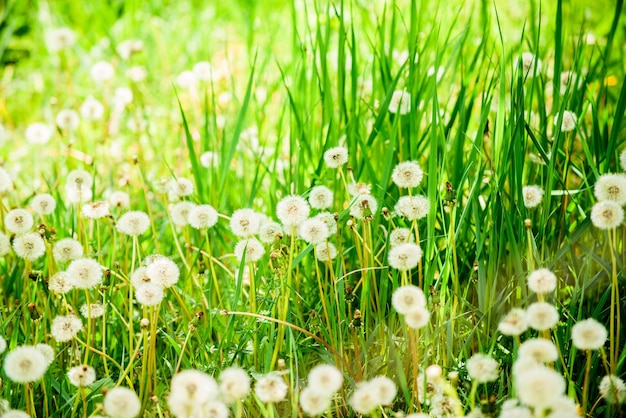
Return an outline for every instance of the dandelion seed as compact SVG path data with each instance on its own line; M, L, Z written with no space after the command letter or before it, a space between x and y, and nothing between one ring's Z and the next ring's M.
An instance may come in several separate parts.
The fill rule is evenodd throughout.
M302 239L308 243L313 244L318 244L323 242L329 237L330 233L327 226L325 222L317 218L310 218L303 222L299 227L299 234Z
M28 260L33 261L39 258L45 254L46 250L44 241L38 233L28 233L16 237L13 241L13 249L19 257Z
M426 197L419 195L415 196L404 196L399 199L394 208L398 214L405 217L409 220L414 220L421 219L427 216L430 210L430 202Z
M212 206L207 204L195 206L189 210L188 219L190 226L196 229L204 229L213 227L217 223L218 219L218 213Z
M327 411L331 405L331 397L328 395L319 391L311 386L308 386L300 391L299 400L302 409L308 416L315 416L320 415Z
M624 209L617 203L610 200L596 202L592 208L590 217L594 226L601 229L611 229L616 228L621 225L624 219Z
M65 27L53 29L46 33L46 42L48 49L52 52L57 52L62 50L67 49L72 46L75 42L75 36L74 32L70 28Z
M499 374L498 371L498 362L490 356L479 353L474 355L467 361L466 366L469 377L473 380L479 383L485 383L493 381L497 379Z
M418 264L422 257L422 251L419 245L412 243L405 243L394 247L389 251L388 260L390 266L401 271L406 271L415 268Z
M376 200L373 196L369 195L358 195L355 199L353 203L350 208L350 215L355 218L362 220L366 218L371 218L376 213L378 208L378 204Z
M75 131L78 127L80 122L80 118L77 112L73 110L69 109L62 109L57 115L55 121L58 127L65 130Z
M290 195L279 201L276 207L276 213L277 217L284 227L289 228L293 228L297 227L309 217L310 208L305 199L300 196L294 195Z
M605 174L599 177L594 187L594 196L600 201L610 200L615 202L622 206L626 203L626 174L622 173L618 174L610 173L609 174Z
M502 319L498 326L498 330L505 335L512 335L510 336L520 335L526 331L528 327L528 324L526 312L522 309L514 308Z
M42 378L47 368L47 362L43 355L35 347L24 345L14 349L6 355L4 362L4 371L8 378L13 381L19 383L29 383L37 381Z
M105 61L99 61L92 66L90 70L90 74L94 81L99 82L106 82L112 80L115 74L114 67L109 63Z
M243 258L245 252L245 262L255 262L261 259L265 252L265 249L261 243L255 238L247 238L239 241L234 248L234 252L237 259L240 262Z
M561 125L560 132L567 132L572 131L575 129L577 122L577 115L572 112L566 110L562 112L562 116L559 114L555 115L554 121L554 125L557 126L559 118L561 118Z
M555 275L549 269L542 268L532 272L528 277L527 282L529 289L535 293L538 294L544 295L554 291L556 288L557 283L557 279Z
M89 289L93 288L102 282L103 277L103 273L101 265L96 260L88 258L81 258L72 261L66 271L67 275L71 281L73 287L80 289Z
M413 285L406 285L398 288L392 293L392 305L398 313L404 315L419 308L426 308L426 299L422 289Z
M585 320L579 321L572 327L571 333L573 345L580 350L598 350L604 345L607 339L607 331L604 325L592 318L590 318Z
M518 68L521 60L522 71L524 77L533 77L540 74L542 69L542 62L537 58L530 52L525 52L519 57L518 57L514 67ZM536 66L536 72L534 71Z
M559 315L557 310L554 305L544 302L536 302L527 307L526 314L526 319L529 326L534 329L540 331L551 329L558 323Z
M150 226L150 219L148 215L144 212L140 211L129 211L122 215L117 222L116 227L117 231L123 234L134 236L140 235L146 232Z
M315 388L318 391L329 396L335 393L341 389L343 382L343 375L339 369L335 366L330 364L319 364L311 369L308 376L308 386Z
M72 280L69 277L66 272L63 271L55 273L49 280L48 285L49 290L59 294L65 294L74 288Z
M56 201L52 195L44 193L34 196L30 203L31 206L35 212L41 215L49 215L53 213L56 207Z
M161 303L164 297L164 292L163 287L153 283L145 283L147 284L142 284L136 287L135 297L138 303L144 306L155 306Z
M404 314L405 325L412 329L419 329L423 328L428 325L431 316L429 311L423 307L418 307Z
M599 385L599 390L601 395L608 403L617 404L623 404L626 400L626 385L622 379L614 375L607 375L602 378Z
M272 243L283 233L282 228L280 224L273 221L269 221L262 224L259 230L259 237L262 242L267 243Z
M411 95L405 90L397 90L393 92L389 105L389 112L393 114L397 114L404 115L411 111Z
M51 325L51 333L54 339L59 342L64 342L72 340L82 330L83 326L82 321L76 315L70 314L68 315L60 315L54 318Z
M261 402L268 403L276 403L284 400L288 391L288 386L280 376L276 374L266 374L258 379L254 387L255 393Z
M414 161L406 161L400 163L395 166L392 172L392 181L400 188L412 188L417 187L422 180L424 174L418 162Z
M148 264L146 270L146 275L149 276L152 282L164 288L169 288L178 282L180 275L180 270L177 264L168 258L161 256Z
M115 387L107 392L104 398L103 406L106 413L110 418L134 418L138 416L141 410L141 403L137 395L133 390L123 387Z
M518 356L529 358L538 363L548 363L556 361L558 358L558 350L552 341L542 338L537 338L535 339L528 339L521 344L518 350Z
M231 217L230 224L231 231L238 237L248 237L258 233L260 225L260 220L254 210L247 208L235 210Z
M71 368L68 372L68 378L71 384L77 387L86 387L94 383L96 378L96 374L94 368L90 366L86 365L79 365Z
M53 247L53 256L56 261L61 263L70 261L78 259L83 256L83 249L81 244L76 240L72 238L65 238L56 242Z
M316 245L315 250L315 254L318 261L324 262L328 262L335 259L337 255L337 251L336 246L329 242L323 242Z
M100 219L110 215L109 207L110 209L109 202L103 201L97 201L91 203L85 204L82 208L82 214L85 218L90 219Z
M248 396L251 386L251 380L249 375L242 369L238 367L230 367L225 369L220 373L219 380L219 387L222 399L227 403L234 403L243 399Z
M0 257L2 257L6 255L10 252L11 247L10 238L6 235L4 233L0 232Z
M18 234L22 234L28 232L32 228L34 223L32 215L25 209L18 208L10 211L6 214L4 220L6 229L11 232Z
M559 398L565 392L566 386L564 378L558 373L547 367L538 365L514 376L514 382L516 393L522 403L535 408L542 409L547 408Z
M543 198L544 192L542 188L538 186L534 185L524 186L522 190L523 201L526 208L533 208L538 206L541 202Z
M324 160L326 164L329 168L338 168L344 165L348 162L348 150L343 147L339 146L332 148L328 149L324 154Z
M4 168L0 167L0 193L3 193L8 191L12 189L13 185L13 183L11 177L7 171Z
M46 363L46 367L48 367L53 362L55 357L55 353L54 348L49 345L44 343L40 343L35 346L35 349L42 354L44 358Z
M326 209L331 207L333 202L333 193L328 187L324 186L316 186L311 189L308 200L311 207L315 209Z
M49 142L52 136L53 132L52 128L46 124L38 122L29 125L25 132L25 136L28 143L35 145L43 145Z
M104 314L104 307L100 304L96 303L88 304L83 304L80 308L81 315L86 318L92 319L102 317Z

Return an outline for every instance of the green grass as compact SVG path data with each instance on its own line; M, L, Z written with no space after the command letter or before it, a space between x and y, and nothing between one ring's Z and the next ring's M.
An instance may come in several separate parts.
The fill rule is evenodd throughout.
M359 382L383 375L393 379L399 390L392 403L371 412L378 417L432 410L434 403L418 403L416 373L437 364L465 415L475 406L486 416L498 416L505 401L516 396L512 375L519 342L535 337L551 339L561 356L551 367L566 378L568 396L591 416L621 417L625 409L602 400L597 385L608 372L624 378L624 328L611 321L624 306L624 224L608 232L595 227L590 219L596 181L602 174L623 172L619 157L624 148L626 99L623 1L596 1L516 2L339 1L111 2L9 1L2 10L0 26L0 166L12 175L13 187L0 193L0 232L12 236L3 218L10 209L29 208L34 195L49 192L58 202L52 215L35 215L33 231L45 231L46 254L30 263L11 251L0 257L0 333L9 345L2 358L19 345L51 344L56 357L41 380L25 385L3 376L0 394L13 408L53 417L102 415L103 395L114 386L130 387L140 396L142 416L167 416L171 377L180 370L199 369L217 378L226 367L239 365L255 379L278 370L289 388L285 401L266 405L253 394L230 406L233 416L303 416L299 398L311 367L322 362L339 366L346 381L324 416L359 416L349 402ZM260 261L238 263L233 251L238 239L228 225L234 210L249 207L275 220L277 203L290 193L306 197L315 185L325 185L335 193L332 207L339 229L329 238L340 254L330 263L317 262L313 246L292 237L290 228L266 248ZM548 332L528 331L518 338L502 335L497 326L509 309L528 306L537 300L525 280L538 267L547 267L558 276L557 290L544 297L559 310L560 322ZM105 270L104 283L88 291L75 289L62 296L48 289L49 278L70 264L53 260L52 248L56 240L73 236ZM147 308L134 301L129 279L134 271L151 254L167 255L180 269L180 278L158 306ZM65 191L67 173L80 168L94 175L93 200L106 200L112 191L125 191L131 199L129 208L111 208L111 216L90 222ZM417 160L426 176L410 194L427 196L431 207L426 217L414 222L392 214L398 198L410 193L391 182L395 165ZM418 333L409 329L390 303L393 292L407 282L423 287L431 319ZM87 300L104 304L106 313L68 343L56 342L49 329L55 316L77 311ZM397 227L412 228L424 253L419 265L405 274L389 266L389 232ZM573 324L591 316L608 327L610 335L602 353L594 351L586 374L587 357L572 346ZM220 213L218 223L207 231L175 225L171 205L179 200L211 205ZM89 95L105 105L101 120L82 120L74 131L55 127L55 117L61 109L77 110ZM499 380L476 386L468 376L466 361L480 351L499 361ZM367 221L350 216L353 199L346 187L357 183L369 184L379 207ZM143 210L152 220L149 229L135 240L115 230L116 223L127 210ZM210 61L215 77L187 89L176 77L199 61ZM69 383L67 371L85 360L96 370L97 381L81 391ZM57 27L71 27L78 41L59 53L48 49L45 35ZM36 121L54 127L50 142L37 146L25 141L26 128ZM348 164L337 171L324 164L323 153L336 145L348 148ZM411 111L404 116L387 111L397 89L411 94ZM91 66L102 59L115 67L114 79L99 84L90 77ZM542 202L535 209L524 206L522 187L537 184L545 191ZM167 181L188 179L195 188L189 196L168 198ZM141 39L144 49L124 60L115 49L125 39ZM517 59L525 51L542 60L525 78ZM556 128L565 109L577 114L578 122L571 133ZM130 87L134 99L117 109L113 99L117 87ZM132 83L125 72L135 65L147 70L146 80ZM560 73L569 70L580 75L561 88ZM205 167L201 156L210 150L218 163ZM245 265L250 269L252 286L243 283Z

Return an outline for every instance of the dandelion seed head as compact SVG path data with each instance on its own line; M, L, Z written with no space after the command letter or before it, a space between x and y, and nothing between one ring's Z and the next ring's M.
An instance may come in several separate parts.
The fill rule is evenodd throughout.
M268 403L277 403L284 400L288 391L288 387L282 378L282 377L276 374L271 373L262 376L258 379L254 387L254 391L261 402Z
M604 346L607 339L607 331L604 325L592 318L587 318L589 319L579 321L572 327L571 334L573 345L580 350L597 350Z
M622 206L626 203L626 174L622 173L617 174L613 173L609 173L600 176L596 182L594 188L594 196L600 201L610 200L615 202Z
M565 110L562 112L562 116L559 114L555 115L554 121L554 125L557 126L559 118L561 118L561 125L560 132L567 132L572 131L575 129L577 122L577 115L570 111Z
M276 214L278 219L285 228L293 228L297 227L309 217L310 208L306 200L300 196L294 195L290 195L279 201L276 207Z
M316 186L311 189L308 199L310 206L315 209L327 209L331 207L333 202L333 193L327 186L319 185L321 186Z
M426 197L419 195L414 196L406 196L400 197L394 208L398 214L405 217L409 220L421 219L427 216L430 210L430 201Z
M154 283L145 283L135 287L135 297L138 303L144 306L155 306L161 303L164 297L164 288Z
M92 96L88 96L82 104L80 108L80 113L83 118L87 120L94 121L98 120L102 118L104 113L104 107L101 102L96 99Z
M389 243L391 247L394 247L401 244L414 242L414 236L408 228L396 228L389 233Z
M373 196L369 195L362 194L357 196L354 201L350 208L350 215L355 218L362 220L366 218L370 218L376 213L378 208L378 204L376 200Z
M169 288L178 282L180 275L180 270L177 264L168 258L161 256L148 264L146 268L146 273L150 278L152 282L164 288Z
M238 237L248 237L258 233L260 226L260 220L255 211L248 208L235 210L231 217L230 224L231 231Z
M0 336L0 354L4 353L7 347L7 343L4 337Z
M260 226L259 233L259 237L262 242L267 243L273 243L277 237L279 237L282 233L282 226L278 223L274 221L269 221L264 223Z
M63 238L55 243L53 247L53 256L56 261L61 263L70 261L78 259L83 256L83 248L81 244L76 240L72 238Z
M620 204L610 200L596 202L592 208L590 217L593 225L600 229L612 229L621 225L624 219L624 211Z
M318 261L324 262L328 262L335 259L337 255L337 250L334 244L327 242L323 242L316 245L315 250L315 254Z
M413 243L404 243L390 249L388 257L388 261L390 266L401 271L406 271L415 268L418 264L422 257L422 251L420 245Z
M548 363L556 361L558 358L558 350L552 341L542 338L533 338L525 341L521 344L518 350L518 356L529 358L538 363Z
M66 273L74 288L83 289L91 289L101 283L103 278L103 271L101 265L96 260L88 258L80 258L72 261L67 268Z
M86 387L90 385L95 382L96 374L94 368L88 365L80 365L71 368L68 372L68 378L71 384L77 387Z
M56 207L56 201L52 195L45 193L41 193L43 194L38 194L31 199L30 205L35 212L41 215L49 215L53 213Z
M535 293L544 295L553 292L556 288L557 282L557 278L554 273L549 270L545 268L541 268L534 271L527 277L527 282L529 289Z
M365 415L370 414L374 409L380 405L380 397L376 390L376 388L368 382L364 382L359 384L349 400L350 406L358 413Z
M329 396L340 390L343 384L343 374L336 366L329 364L318 364L311 369L308 376L308 385L318 391Z
M203 417L212 418L228 418L230 411L227 405L220 401L216 400L212 400L203 405L202 404L202 408Z
M328 149L324 154L324 161L326 165L330 168L338 168L344 165L348 162L348 150L344 147L339 146L332 148Z
M413 188L419 185L423 178L424 174L418 162L414 161L406 161L400 163L395 166L392 172L392 181L400 188Z
M546 302L534 302L526 309L526 319L529 326L535 330L542 331L553 328L558 322L559 318L559 314L555 306Z
M55 28L47 32L45 40L48 48L51 52L57 52L68 48L74 45L76 38L74 32L70 28L64 27L59 28Z
M417 307L404 314L404 319L405 323L409 328L414 329L419 329L423 328L428 325L431 316L430 311L423 307Z
M110 194L108 201L112 207L128 208L130 205L130 199L128 194L124 192L120 191L115 191Z
M140 235L146 232L150 226L150 218L144 211L130 211L123 214L118 220L116 226L117 231L125 235L136 236Z
M514 375L514 384L517 396L522 403L531 407L539 409L543 409L551 406L565 392L566 386L564 378L557 372L545 366L540 365L536 365Z
M517 68L521 60L522 71L525 77L533 77L540 74L542 70L542 61L534 56L531 52L524 52L517 59L515 66ZM535 66L536 68L536 74L535 71Z
M498 370L499 365L497 361L488 355L478 353L475 354L467 361L466 366L469 377L473 380L479 383L485 383L497 380L499 375Z
M93 178L91 174L84 170L80 169L76 169L68 173L66 184L67 188L74 188L80 190L91 189L93 182Z
M43 145L49 142L53 134L53 129L49 125L39 122L35 122L28 126L25 132L25 136L28 143L35 145Z
M76 204L80 202L90 202L93 196L93 193L91 189L84 188L71 187L71 185L67 185L65 189L66 193L67 202L72 204Z
M626 385L622 379L614 375L607 375L602 378L599 385L599 391L601 395L608 403L615 404L621 404L626 402Z
M53 347L49 345L44 343L40 343L35 346L35 349L42 354L46 362L46 367L48 367L54 361L55 355L55 351Z
M110 214L109 208L111 207L107 201L96 201L89 203L85 204L82 208L82 214L85 218L90 219L100 219L105 217Z
M30 231L34 223L33 218L29 211L25 209L20 208L11 210L5 215L4 220L6 229L11 232L18 234L22 234Z
M395 290L392 295L392 305L398 313L404 315L418 308L426 308L426 300L423 290L414 285L404 285Z
M13 381L19 383L29 383L37 381L42 378L48 366L45 357L35 347L25 345L17 347L7 354L4 361L4 371L8 378Z
M116 47L116 52L125 60L127 60L134 54L140 53L144 49L144 45L142 40L138 39L128 39L119 43Z
M33 233L35 232L17 236L13 241L13 249L19 257L28 260L33 261L43 256L46 251L45 243L39 233Z
M92 65L90 70L90 74L93 80L98 83L105 82L112 80L115 75L115 70L113 66L109 62L103 61L99 61Z
M137 65L138 66L133 66L129 68L126 72L127 77L133 82L135 83L139 83L146 79L147 75L147 71L145 67Z
M518 308L514 308L502 319L498 325L498 329L502 334L515 336L523 333L527 330L528 326L526 311L522 309Z
M193 206L189 211L188 216L189 225L196 229L204 229L213 227L217 223L218 219L218 213L212 205L206 204Z
M219 378L219 386L221 397L226 403L234 403L244 399L250 393L251 383L250 377L246 371L238 367L230 367L221 371Z
M300 405L305 414L312 416L316 416L322 414L330 408L331 404L331 396L317 390L318 389L307 385L304 389L300 391L299 400Z
M61 129L67 130L74 131L78 128L80 122L80 118L78 113L71 109L62 109L57 115L55 119L56 125Z
M82 316L86 318L91 319L102 317L104 314L104 308L102 304L97 303L93 303L88 305L86 304L81 305L80 310Z
M299 227L299 234L302 239L308 243L313 244L318 244L323 242L330 236L330 232L325 222L318 218L310 218L303 222Z
M178 177L167 182L165 187L170 201L175 201L180 198L188 196L193 194L194 190L194 185L192 181L188 179L182 177Z
M65 294L74 288L72 280L71 280L68 275L65 271L61 271L56 273L50 278L48 282L48 286L49 290L59 294Z
M13 185L13 183L10 175L7 170L2 167L0 167L0 193L3 193L8 191L12 189ZM1 127L0 129L0 135L1 133ZM1 134L0 136L0 141L1 139Z
M388 109L390 113L395 114L405 115L411 111L411 95L405 90L395 90L392 94Z
M238 261L242 261L245 253L245 262L255 262L261 259L265 253L265 249L261 243L255 238L250 238L246 239L243 239L238 242L233 250Z
M75 314L70 314L68 315L59 315L54 318L51 325L51 333L54 339L59 342L66 342L72 340L82 330L83 326L82 321Z
M528 186L524 186L522 190L523 201L526 208L533 208L538 206L541 202L543 198L544 192L542 188L538 186L534 185L530 185Z
M356 182L358 183L351 183L348 185L348 189L349 193L352 197L356 197L362 195L369 195L371 192L371 184L369 184L361 182Z
M5 234L1 232L0 233L0 257L2 257L6 255L10 252L11 248L10 238Z
M103 404L104 410L110 418L134 418L138 416L141 410L141 403L137 395L133 390L123 387L115 387L107 392L104 398Z
M200 157L200 162L203 167L208 168L217 167L219 163L219 154L216 153L211 151L208 151L203 153Z

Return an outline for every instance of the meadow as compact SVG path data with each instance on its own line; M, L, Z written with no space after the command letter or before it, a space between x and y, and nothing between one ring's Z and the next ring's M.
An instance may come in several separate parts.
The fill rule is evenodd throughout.
M622 0L487 1L355 0L118 1L8 0L0 9L0 418L43 417L390 417L553 418L626 416L625 248L626 160L626 23Z

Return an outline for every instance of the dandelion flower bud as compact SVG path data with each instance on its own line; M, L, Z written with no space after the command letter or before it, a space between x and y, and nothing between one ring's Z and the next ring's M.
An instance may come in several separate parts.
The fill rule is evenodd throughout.
M66 272L73 286L73 287L81 289L89 289L93 288L102 282L103 277L103 273L101 265L96 260L88 258L81 258L72 261L68 267Z
M48 286L49 290L59 294L65 294L74 288L73 285L73 281L69 277L67 273L63 271L58 272L51 277L48 282Z
M150 278L152 282L164 288L169 288L178 282L180 274L180 270L177 264L168 258L161 256L146 266L146 275Z
M300 196L294 195L290 195L279 201L276 207L276 213L277 217L284 227L288 228L297 227L309 217L310 208L305 199Z
M626 203L626 174L622 173L618 174L608 173L610 174L605 174L599 177L594 187L594 196L600 201L610 200L615 202L622 206Z
M518 357L525 357L533 359L536 363L548 363L556 361L558 358L558 350L552 341L542 338L538 338L534 339L529 339L520 345L518 352Z
M599 390L601 395L608 403L617 404L623 404L626 400L626 385L622 379L614 375L608 375L603 377L599 385Z
M378 204L376 200L373 196L369 195L358 195L355 199L353 203L350 208L350 215L355 218L358 219L370 218L376 213L378 208Z
M231 217L230 224L231 231L238 237L246 237L254 235L258 233L260 225L260 220L255 211L247 208L235 210Z
M340 146L328 149L324 154L324 161L329 168L338 168L344 165L348 162L348 150L343 147Z
M604 345L607 339L607 331L604 325L592 318L591 318L577 322L571 329L572 337L572 341L575 347L581 350L598 350Z
M265 249L261 243L255 238L247 238L239 241L234 248L234 252L238 261L242 261L245 252L245 262L255 262L261 259L265 252Z
M330 233L326 224L321 220L317 218L310 218L305 221L300 225L299 230L299 234L302 239L308 243L313 244L319 244L325 241L329 237Z
M522 194L525 207L530 209L538 206L541 202L543 198L544 192L542 188L538 186L534 185L524 186L522 190Z
M424 308L426 305L426 299L422 289L414 285L406 285L398 288L393 292L392 299L392 305L398 313L404 315L418 308Z
M388 259L389 265L393 268L403 271L409 270L415 268L421 259L422 253L420 246L414 243L404 243L392 248L389 252Z
M45 254L46 250L45 244L39 233L26 233L26 234L18 236L13 240L13 248L16 254L21 258L32 261L36 260Z
M121 216L117 222L116 227L117 231L123 234L133 236L137 236L142 234L146 232L150 226L150 219L148 215L144 212L140 211L130 211L125 213Z
M80 122L80 118L77 112L71 109L62 109L57 115L55 121L57 125L60 129L75 131L78 127Z
M115 387L107 392L104 398L103 406L106 413L110 418L134 418L138 416L141 410L141 403L137 395L133 390L123 387Z
M9 231L17 234L21 234L27 232L32 228L34 223L32 215L25 209L18 208L10 211L6 214L4 220L6 229Z
M331 207L333 202L333 193L328 187L324 186L316 186L311 189L308 200L311 207L315 209L327 209Z
M308 386L312 387L324 394L330 396L341 389L343 382L343 375L339 369L335 366L330 364L319 364L311 369L308 376Z
M30 124L25 132L25 136L28 143L35 145L42 145L48 143L52 136L53 132L52 128L46 124L38 122Z
M335 259L337 255L337 251L336 246L329 242L323 242L316 245L315 250L315 255L317 259L322 262L328 262Z
M305 413L310 416L317 416L322 414L330 408L331 404L331 396L319 391L318 388L308 386L300 391L299 399L300 405Z
M411 111L411 95L405 90L397 90L393 92L389 105L389 112L393 114L397 114L404 115Z
M539 409L543 409L550 406L564 394L566 387L566 383L563 377L555 371L545 366L537 366L527 369L522 373L515 376L514 382L516 393L522 403L529 406Z
M90 366L86 365L79 365L71 368L68 372L68 377L71 384L77 387L85 387L90 385L95 382L96 374L94 368Z
M406 243L414 242L414 236L408 228L396 228L390 232L389 237L389 243L391 247L394 247Z
M392 181L400 188L412 188L417 187L422 180L424 174L418 162L414 161L405 161L396 165L392 172Z
M207 204L198 205L190 209L188 215L188 220L190 226L196 229L204 229L212 227L217 223L218 219L218 213L212 206Z
M399 199L395 206L395 211L400 215L405 217L410 220L422 219L428 215L430 208L430 202L426 197L419 195L415 196L404 196Z
M418 307L412 310L411 310L404 315L405 324L412 329L419 329L423 328L428 325L431 316L429 311L424 307Z
M556 127L557 126L559 118L561 118L561 125L560 132L566 132L572 131L575 129L577 122L577 116L573 112L565 110L562 114L555 115L554 123Z
M44 193L34 196L30 203L31 206L35 212L41 215L48 215L53 213L56 207L56 201L52 195Z
M254 388L255 393L261 402L268 403L276 403L284 400L288 391L288 386L281 377L277 374L270 373L260 377L257 381Z
M238 367L230 367L225 369L220 373L219 380L219 386L221 397L226 403L233 403L244 399L249 394L251 385L251 380L248 374L242 369Z
M51 325L51 333L54 339L59 342L64 342L72 340L82 330L83 326L82 321L76 315L70 314L68 315L60 315L54 318Z
M471 379L479 383L484 383L496 380L499 374L498 369L499 364L496 360L489 356L484 354L479 353L474 355L468 360L466 365L468 374Z
M526 318L529 326L534 329L540 331L551 329L558 323L559 315L557 310L554 305L544 302L536 302L527 307Z
M53 256L56 261L61 263L70 261L78 259L83 256L83 249L81 244L76 240L72 238L65 238L56 242L53 247Z
M498 325L498 329L502 334L515 336L516 335L520 335L526 331L528 327L528 322L526 318L526 311L518 308L514 308L504 317Z
M96 62L91 68L90 73L91 77L97 82L104 82L112 80L115 74L114 68L109 62L103 61Z
M19 383L30 383L39 380L44 374L47 368L47 362L43 355L34 346L19 346L7 354L4 361L4 371L8 378L13 381Z
M82 208L82 214L85 218L90 219L100 219L105 217L109 215L110 213L109 209L110 207L109 203L105 201L95 201L97 202L86 203Z
M555 275L549 269L542 268L532 272L528 277L527 281L529 289L537 294L541 294L543 295L552 292L556 289L557 279Z
M612 229L621 225L624 219L624 211L620 204L610 200L604 200L596 203L592 208L590 217L594 226L601 229Z
M278 236L283 233L282 228L280 224L274 221L270 221L262 224L259 230L259 237L262 242L267 243L273 243Z

